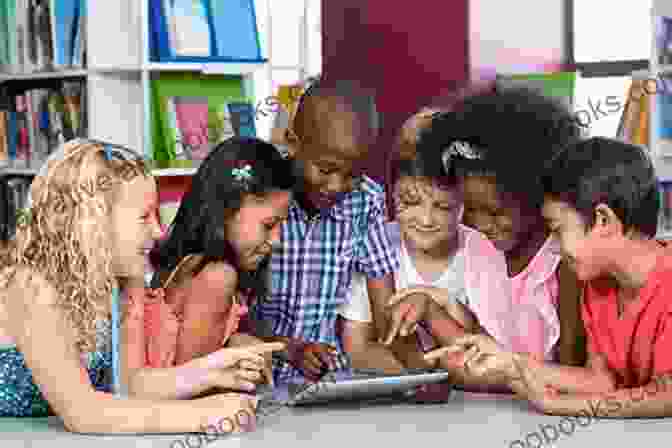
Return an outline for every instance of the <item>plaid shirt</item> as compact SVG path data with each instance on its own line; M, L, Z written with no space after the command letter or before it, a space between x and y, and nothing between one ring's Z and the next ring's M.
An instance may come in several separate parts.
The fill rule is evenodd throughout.
M304 210L294 201L290 204L288 220L282 227L280 247L271 255L270 265L271 287L268 299L256 305L255 317L271 327L274 335L333 345L342 353L342 344L336 333L337 308L348 300L353 270L361 273L370 278L379 278L398 269L399 261L386 229L386 215L385 196L383 188L367 176L363 176L361 183L328 211L309 220ZM301 373L289 365L276 369L275 375L279 380L301 377Z

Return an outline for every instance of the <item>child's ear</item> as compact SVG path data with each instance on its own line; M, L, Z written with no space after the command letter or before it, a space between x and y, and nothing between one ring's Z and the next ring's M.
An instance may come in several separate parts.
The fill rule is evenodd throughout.
M623 226L621 221L611 207L603 203L599 203L594 209L595 219L593 229L597 231L600 236L610 236L618 234L623 234Z

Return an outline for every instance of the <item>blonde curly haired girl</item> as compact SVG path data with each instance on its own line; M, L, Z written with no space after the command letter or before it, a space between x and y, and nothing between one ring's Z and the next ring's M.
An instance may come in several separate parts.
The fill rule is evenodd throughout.
M108 433L141 432L191 432L233 416L242 410L252 416L256 400L239 394L220 394L193 401L162 401L115 399L110 392L111 343L110 305L113 292L121 284L144 276L144 250L158 235L156 186L142 159L129 149L96 141L79 139L66 143L36 178L31 187L32 207L18 216L16 240L11 242L0 261L0 396L0 416L42 416L54 412L62 418L67 428L75 432Z

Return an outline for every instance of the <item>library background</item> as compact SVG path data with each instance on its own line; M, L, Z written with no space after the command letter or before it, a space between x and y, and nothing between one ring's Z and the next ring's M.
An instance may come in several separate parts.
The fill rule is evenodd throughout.
M0 0L0 239L13 238L16 211L23 206L29 184L47 156L63 141L79 136L114 142L142 151L152 161L159 186L162 225L169 225L192 174L213 145L233 135L250 135L273 141L274 133L285 126L296 99L312 77L322 73L359 78L375 88L384 126L378 149L386 152L394 132L405 118L430 101L431 96L488 77L503 87L523 83L565 100L589 134L616 137L647 147L655 163L661 186L660 238L672 239L672 2L668 0L609 1L605 0L548 0L550 9L557 8L563 44L559 58L553 48L538 56L542 63L502 64L513 52L517 61L527 50L516 43L514 26L495 25L482 18L503 7L489 0L437 2L422 11L384 0L234 0ZM379 158L371 166L373 177L386 177ZM495 39L486 39L486 25L501 35ZM446 42L439 44L431 35L436 34L435 22ZM517 8L534 7L535 1L526 0Z

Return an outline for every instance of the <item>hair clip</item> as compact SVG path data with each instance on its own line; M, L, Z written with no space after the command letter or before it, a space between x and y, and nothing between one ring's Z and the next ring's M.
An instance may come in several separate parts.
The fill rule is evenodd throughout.
M104 145L105 156L108 161L112 160L112 153L111 148L109 144L104 144L103 147Z
M252 179L253 176L252 167L249 163L239 168L232 168L232 174L235 180L242 182L248 181Z
M452 159L456 156L470 160L477 160L482 159L475 146L467 142L461 141L454 141L448 148L443 151L442 158L442 163L446 172L450 171Z

